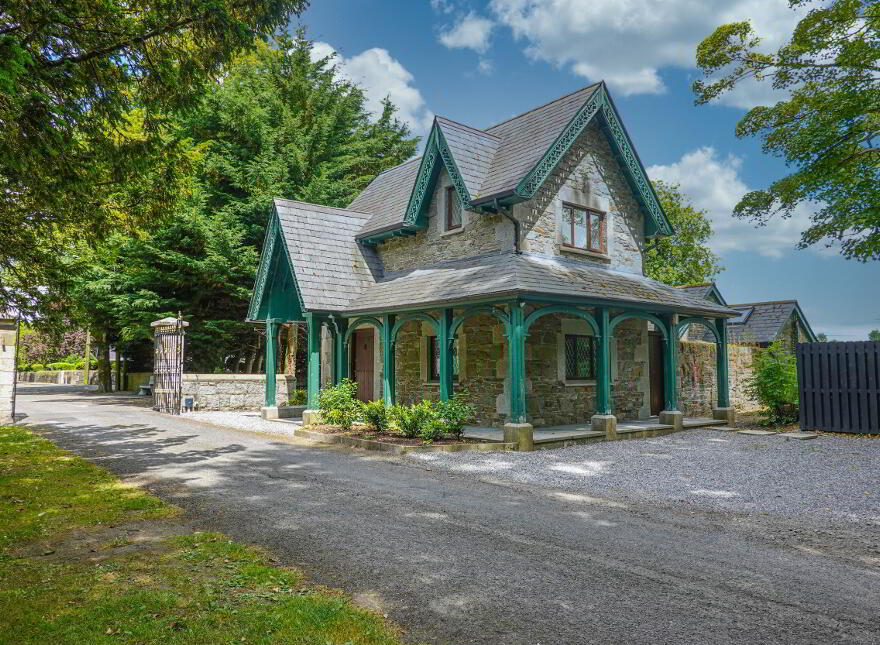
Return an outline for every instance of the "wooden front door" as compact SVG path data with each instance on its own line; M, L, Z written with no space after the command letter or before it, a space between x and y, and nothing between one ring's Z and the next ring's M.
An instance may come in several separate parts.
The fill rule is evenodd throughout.
M362 401L369 401L373 399L374 393L373 389L374 373L374 328L355 330L353 337L353 343L351 353L351 373L358 386L357 398Z
M663 410L665 405L664 382L664 363L663 338L661 334L657 333L649 333L649 365L650 397L651 415L657 415Z

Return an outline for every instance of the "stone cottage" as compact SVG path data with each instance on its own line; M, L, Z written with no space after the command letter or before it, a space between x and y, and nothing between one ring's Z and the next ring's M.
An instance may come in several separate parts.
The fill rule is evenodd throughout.
M617 418L642 419L658 414L662 423L681 423L677 385L679 332L688 325L702 325L717 344L716 418L731 419L727 379L727 319L741 313L713 300L645 278L641 253L652 238L674 234L604 83L597 83L483 130L437 116L421 156L382 173L345 209L279 199L275 201L248 318L265 324L271 340L277 324L304 320L308 329L308 404L315 409L323 370L332 381L355 378L362 400L384 397L387 403L447 397L466 389L477 410L477 424L511 429L587 422L612 432ZM274 368L277 349L271 341L267 345L267 406L275 405ZM322 353L322 332L329 341Z

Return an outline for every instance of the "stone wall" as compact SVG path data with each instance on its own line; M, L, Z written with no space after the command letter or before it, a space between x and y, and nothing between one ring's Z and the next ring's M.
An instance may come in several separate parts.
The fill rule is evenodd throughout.
M410 237L393 238L380 244L378 249L387 271L394 271L428 265L452 259L470 257L487 253L513 249L513 225L500 215L462 212L462 228L445 232L445 189L452 184L444 167L440 173L427 212L427 228Z
M17 322L9 323L5 321L0 328L0 424L14 423L15 391L15 381L16 377L15 364L17 333Z
M596 382L566 383L564 369L564 337L566 333L591 334L589 327L582 320L561 314L551 314L538 319L531 328L526 343L526 392L528 421L539 427L587 422L595 412ZM476 424L500 427L509 417L509 381L507 371L507 343L500 320L488 314L481 314L465 321L458 335L459 377L455 385L457 391L466 390L477 412ZM618 326L612 350L613 403L621 418L645 418L649 412L647 325L645 321L631 320ZM428 342L434 331L430 324L414 320L401 327L396 345L396 393L398 403L410 404L423 399L437 399L440 385L428 381Z
M182 397L193 397L195 410L255 410L262 407L265 399L265 375L257 374L183 374ZM276 399L279 404L289 399L296 388L296 380L292 377L278 375L277 380Z
M36 383L59 384L80 385L84 384L84 370L60 370L56 371L44 370L46 371L23 372L19 372L17 376L17 381L21 383ZM98 384L98 372L91 369L89 383L94 384ZM110 374L115 384L115 371Z
M616 159L606 137L594 120L580 136L567 155L531 201L515 206L514 215L523 222L523 250L547 256L559 256L596 263L619 270L642 274L642 249L644 245L643 215L622 170ZM600 254L582 252L562 246L558 233L563 201L606 212L607 253L604 257Z
M699 341L682 341L679 345L679 408L687 416L711 416L712 410L717 404L717 373L715 344ZM751 376L753 355L756 349L750 346L738 345L728 345L730 403L739 412L750 412L759 409L758 403L746 394L747 383Z

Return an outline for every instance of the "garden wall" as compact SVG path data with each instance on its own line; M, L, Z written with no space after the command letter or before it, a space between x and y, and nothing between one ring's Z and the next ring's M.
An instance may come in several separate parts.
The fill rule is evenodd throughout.
M679 403L681 411L687 416L710 416L717 400L716 359L715 343L696 341L682 341L679 346ZM758 403L746 394L747 381L752 375L752 360L756 348L742 345L728 345L730 399L731 405L739 412L750 412L759 409Z
M183 374L182 396L194 398L194 408L198 410L255 410L264 406L265 388L265 375L259 374ZM277 379L276 400L280 405L290 398L296 388L296 381L294 377L279 375Z
M84 381L84 370L44 370L46 371L23 372L18 372L16 380L20 383L36 383L59 384L82 385ZM98 372L94 369L90 371L89 384L98 384ZM115 383L115 372L111 375Z

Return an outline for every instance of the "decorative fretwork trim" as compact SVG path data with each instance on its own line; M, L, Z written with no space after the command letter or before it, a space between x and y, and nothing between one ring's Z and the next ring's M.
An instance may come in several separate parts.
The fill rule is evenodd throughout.
M437 141L436 125L431 133L423 156L420 165L418 174L410 198L404 220L404 225L413 226L417 225L419 217L422 212L425 199L429 197L429 190L431 186L437 158L439 153Z
M278 233L278 217L273 208L270 218L256 281L254 288L248 313L248 320L256 320L264 296L264 292L267 282L272 263L276 240Z
M460 201L462 211L469 210L471 199L465 183L461 176L451 152L442 131L438 128L438 136L437 140L440 154Z
M535 167L516 186L515 193L523 199L532 199L563 158L592 119L598 112L604 101L604 92L599 88L581 108L566 128L557 138Z
M602 113L613 141L635 187L640 195L642 204L654 222L659 233L669 235L673 233L672 228L655 195L652 187L644 172L641 164L633 149L626 133L617 116L616 112L610 102L605 100L602 107Z
M641 164L606 92L603 86L597 89L588 101L583 106L533 169L520 181L515 190L516 195L525 200L532 199L542 188L575 143L580 135L595 116L600 115L605 123L620 157L624 168L638 194L639 200L654 223L659 233L671 235L673 230L655 195L650 183L645 174Z

